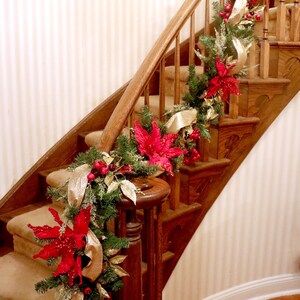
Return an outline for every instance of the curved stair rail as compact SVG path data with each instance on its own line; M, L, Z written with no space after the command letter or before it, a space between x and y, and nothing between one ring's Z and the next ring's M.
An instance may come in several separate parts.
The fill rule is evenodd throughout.
M106 125L97 147L99 150L106 151L111 150L116 139L125 125L139 97L145 90L151 78L151 77L159 66L164 64L164 56L172 43L176 38L175 63L176 73L175 78L175 82L178 81L179 72L178 68L180 64L179 58L180 60L179 36L180 30L191 15L193 20L193 15L196 8L202 0L186 0L161 35L147 56L139 69L131 81ZM175 104L179 99L178 90L175 94ZM178 82L175 86L176 91L178 88Z

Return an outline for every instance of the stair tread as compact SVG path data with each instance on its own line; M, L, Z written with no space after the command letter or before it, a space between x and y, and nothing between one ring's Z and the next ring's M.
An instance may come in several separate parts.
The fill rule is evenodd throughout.
M159 114L159 103L160 95L150 95L149 98L149 107L151 108L151 112L156 116L160 115ZM142 112L141 111L141 108L145 105L144 100L145 102L145 98L144 96L140 96L134 108L134 111L138 113ZM170 110L173 107L174 103L174 96L165 96L165 108L166 110Z
M175 79L175 66L173 65L171 66L169 66L165 67L165 78L168 79ZM180 66L180 81L186 81L189 75L189 66ZM195 66L195 71L198 76L202 74L204 69L203 68L202 66Z
M180 169L182 173L194 173L205 172L211 169L218 169L223 168L229 165L230 163L230 159L222 158L224 159L220 159L208 158L210 159L206 162L196 162L194 166L184 166Z
M26 213L49 204L49 202L45 201L41 201L22 207L18 208L7 213L1 214L0 217L0 221L2 221L6 223L9 221L13 218L24 213Z
M35 261L15 252L12 252L0 257L0 264L1 268L0 277L0 299L21 300L37 300L41 299L45 300L49 299L54 299L54 290L50 291L44 294L39 294L35 291L34 286L35 283L43 279L51 276L51 271L41 265Z
M44 226L42 225L56 226L57 224L54 220L52 214L48 211L49 207L51 207L58 211L61 214L63 211L63 209L53 204L49 204L39 208L22 214L17 216L10 220L7 224L7 229L10 234L15 235L15 234L25 239L35 243L35 238L31 229L26 225L31 224L34 226Z
M235 126L251 124L255 124L259 123L260 119L257 117L243 117L239 116L239 117L235 119L225 116L224 118L221 118L218 124L211 127L218 127L216 128L224 127Z
M260 85L272 84L276 83L277 85L278 83L289 84L290 82L290 80L285 78L269 78L265 79L257 78L252 79L242 78L243 79L239 79L241 85L242 84L250 84L248 85L255 84L262 84Z
M163 223L171 221L174 221L174 219L180 218L184 215L188 214L193 213L202 209L202 205L198 203L194 203L190 205L184 204L185 203L180 203L179 207L175 210L170 209L166 209L166 210L162 217L162 221Z

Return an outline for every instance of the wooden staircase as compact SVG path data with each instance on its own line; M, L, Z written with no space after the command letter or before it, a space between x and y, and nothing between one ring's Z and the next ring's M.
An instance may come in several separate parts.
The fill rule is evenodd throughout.
M65 171L53 172L66 167L80 151L85 151L89 147L97 144L101 150L110 150L117 134L121 131L130 115L129 122L135 119L135 113L143 103L149 104L155 114L162 116L162 110L178 102L184 91L187 65L194 60L190 50L193 49L200 33L195 34L191 28L191 38L180 44L179 31L182 22L189 18L193 21L193 12L199 1L187 0L177 17L171 21L169 32L163 34L161 38L166 43L158 49L154 49L151 57L146 59L147 71L142 67L133 80L115 93L78 124L33 167L2 200L3 205L0 209L0 256L0 299L53 299L55 295L51 292L40 296L33 291L33 284L37 281L49 276L51 271L44 262L31 259L32 255L38 252L41 246L36 244L31 231L26 225L30 223L34 225L53 224L47 209L51 205L62 212L62 208L45 197L45 190L49 183L56 186L62 183L68 175ZM298 74L300 62L300 52L299 31L293 32L291 37L285 32L284 37L278 36L270 39L270 60L260 65L260 75L256 71L246 79L242 79L240 85L240 96L237 104L230 103L229 112L220 120L219 124L210 128L211 140L209 145L203 145L202 161L193 166L184 166L174 178L164 177L172 189L169 199L162 206L162 241L161 239L163 270L162 287L166 283L193 234L226 184L259 139L284 108L300 89ZM287 19L282 17L280 22L286 22L282 26L292 21L291 12L295 8L295 14L299 10L297 2L288 5L286 10L282 0L278 7L270 9L270 27L276 29L279 25L278 16L287 15ZM160 299L154 295L150 295L147 286L147 257L144 257L143 269L144 291L144 299ZM258 44L255 53L259 53L254 58L254 63L264 55L264 47ZM170 36L175 37L175 49L166 53L170 42L165 39ZM261 29L264 29L264 36L260 33L262 44L269 38L265 36L269 26L261 22ZM143 252L147 252L147 232L142 232L142 244ZM125 121L115 118L121 109ZM141 223L147 217L140 211L138 215ZM203 72L202 66L198 66L197 72ZM263 74L267 64L267 77ZM158 99L163 100L163 105L159 104Z

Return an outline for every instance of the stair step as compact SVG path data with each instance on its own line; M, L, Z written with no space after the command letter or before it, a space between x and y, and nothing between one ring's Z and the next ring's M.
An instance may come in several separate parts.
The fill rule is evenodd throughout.
M252 117L258 115L263 105L267 104L275 95L283 94L290 81L289 79L281 78L270 78L266 79L241 79L239 88L241 95L239 99L239 115L246 117ZM273 72L277 72L277 70Z
M232 154L233 150L237 148L242 139L246 138L251 135L254 130L255 126L259 123L259 118L255 117L250 117L246 118L244 117L240 117L236 119L227 118L225 117L220 120L218 125L214 126L211 126L210 130L211 134L211 142L209 146L211 156L216 159L229 158Z
M51 207L58 211L62 215L63 209L57 206L52 204L44 205L44 206L17 216L10 220L7 224L7 228L8 232L12 235L16 235L35 244L35 238L31 229L26 225L31 224L34 226L42 226L44 225L55 226L58 224L54 220L52 214L48 210L49 207Z
M180 66L180 81L184 81L186 84L187 79L189 75L189 66ZM175 66L169 66L165 67L165 78L174 80L175 78ZM203 66L195 66L195 71L198 76L202 74L204 69Z
M32 259L30 259L18 253L12 252L0 257L0 264L1 268L0 277L0 299L21 300L51 300L55 299L55 291L50 291L44 294L38 294L34 288L34 284L39 281L49 277L52 275L51 270L44 267Z
M180 187L180 198L183 203L190 204L199 202L206 197L208 191L208 187L210 183L211 183L222 174L225 168L230 165L230 160L225 158L221 159L217 159L209 158L208 162L198 162L193 166L185 166L181 168Z
M151 111L154 115L155 116L159 116L159 111L160 95L150 95L149 98L149 106ZM145 105L145 97L142 96L141 98L140 96L134 108L134 110L136 113L140 113L141 112L141 108ZM165 96L165 109L168 110L172 109L174 104L174 96Z

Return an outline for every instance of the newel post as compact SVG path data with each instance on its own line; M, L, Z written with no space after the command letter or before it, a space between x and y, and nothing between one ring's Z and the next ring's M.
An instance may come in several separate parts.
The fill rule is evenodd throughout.
M119 204L119 221L117 227L118 235L129 238L129 246L123 253L128 256L123 263L123 267L131 276L123 278L124 285L120 294L122 300L140 300L144 299L151 300L160 300L162 297L162 284L163 280L162 265L162 237L161 206L168 196L170 192L170 187L165 181L157 178L139 178L132 181L141 192L137 194L137 201L135 206L131 200L124 197ZM146 253L142 253L142 241L141 236L142 228L146 234L145 239L146 247ZM147 278L143 281L143 273L147 270ZM142 257L146 258L146 262L142 262ZM146 284L143 287L143 282Z

